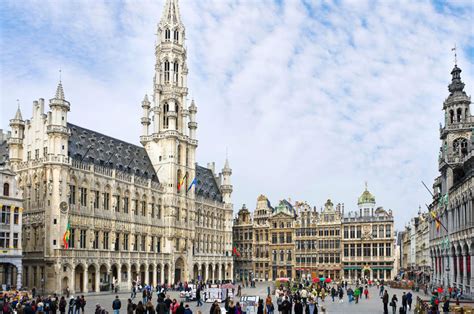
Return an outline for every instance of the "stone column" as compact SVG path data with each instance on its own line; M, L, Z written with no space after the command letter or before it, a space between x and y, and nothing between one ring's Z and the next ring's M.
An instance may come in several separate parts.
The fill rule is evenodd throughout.
M216 266L218 270L218 279L221 283L223 279L222 276L222 271L219 266L221 264L217 264ZM255 270L254 271L255 273Z
M132 280L131 275L131 262L129 266L128 264L127 271L127 275L126 288L127 290L131 290L131 284Z
M70 279L71 279L69 285L70 283L69 289L71 294L75 293L75 271L74 267L71 268L71 272Z
M157 277L158 283L163 284L163 278L162 280L163 272L163 266L162 268L160 264L160 268L157 267ZM160 270L158 273L158 269Z
M152 286L155 287L156 287L157 283L157 268L155 264L155 267L153 269L153 275Z
M203 277L203 280L207 281L209 279L208 274L208 265L205 265Z
M17 269L17 278L16 282L17 290L19 290L22 286L22 267L21 263L20 263L16 265Z
M168 282L170 285L174 285L175 281L174 283L173 265L171 264L169 265L168 278Z
M145 276L143 285L148 285L149 283L149 273L148 264L145 264Z
M83 282L84 280L83 287L83 291L81 292L86 292L87 294L88 290L88 280L89 282L88 274L88 270L86 265L84 268Z
M100 267L99 270L96 270L95 275L96 273L95 278L95 292L100 292Z

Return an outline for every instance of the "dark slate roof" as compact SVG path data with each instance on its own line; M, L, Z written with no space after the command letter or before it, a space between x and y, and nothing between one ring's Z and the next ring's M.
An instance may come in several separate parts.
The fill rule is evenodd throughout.
M5 165L9 158L8 145L6 139L5 141L0 142L0 165Z
M123 171L145 178L151 178L153 181L158 182L158 178L145 149L142 147L122 141L76 125L69 123L67 125L71 132L69 140L69 149L68 154L71 158L85 162L117 169Z
M212 170L198 165L196 163L196 179L197 177L196 191L197 195L205 198L222 202L222 195L218 186Z

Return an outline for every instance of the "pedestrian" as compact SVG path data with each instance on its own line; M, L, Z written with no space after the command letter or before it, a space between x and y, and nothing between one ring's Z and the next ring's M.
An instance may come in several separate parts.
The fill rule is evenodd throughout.
M147 290L145 289L143 289L142 294L142 304L146 304L148 300L147 297Z
M443 308L443 312L445 313L449 313L450 307L450 303L449 298L444 297L446 298L444 298Z
M274 307L271 296L270 295L269 293L266 299L265 304L267 314L273 314L274 312Z
M340 287L339 290L339 294L338 292L339 298L339 303L343 303L343 299L344 293L343 287Z
M366 286L364 291L365 299L368 299L369 291L367 286Z
M196 297L197 303L197 307L202 306L203 304L201 300L201 288L199 285L196 291Z
M112 305L113 313L115 314L119 314L120 312L121 306L121 302L118 295L116 295L116 297L113 302Z
M392 313L395 314L396 314L398 298L397 297L395 293L392 297L390 304L390 305L392 308Z
M241 306L239 302L237 302L235 306L235 314L243 314L243 311Z
M407 298L408 310L411 311L412 303L412 293L409 291L407 294Z
M263 301L262 299L259 299L257 309L257 314L264 314L264 310Z
M133 304L131 299L129 297L127 305L127 314L133 314L135 309L135 304Z
M292 305L288 299L288 296L285 296L285 298L282 303L281 306L281 313L284 314L289 314L291 310Z
M75 302L75 300L73 296L71 296L69 302L68 314L74 314Z
M336 292L335 287L334 289L334 285L331 289L331 293L330 291L331 295L332 301L334 303Z
M188 304L186 304L185 307L184 314L191 314L193 313Z
M173 298L172 303L170 306L170 313L174 314L178 314L176 313L179 306L179 305L176 299L174 299Z
M85 313L86 300L85 299L84 295L81 295L80 302L80 309L81 309L83 314Z
M176 311L176 314L184 314L185 310L184 303L182 302L181 301Z
M359 287L356 287L354 292L355 300L355 304L358 304L360 294L360 290Z
M403 292L402 299L402 307L405 313L406 313L408 307L407 304L407 296L405 292Z
M236 310L233 300L230 300L229 303L228 307L226 314L235 314L236 312ZM220 307L218 306L220 305L216 304L217 307Z
M65 314L66 312L67 303L64 296L62 296L59 302L59 310L60 314Z
M136 314L145 314L146 312L146 310L144 306L142 301L139 301L137 304L135 311Z
M156 308L156 314L166 314L167 310L167 306L162 297L161 295L159 298L158 296L158 302Z
M352 288L349 287L347 290L348 300L350 304L353 300L354 290L353 292Z
M384 314L388 314L388 308L389 296L387 291L385 291L382 298L383 306L384 310Z
M383 296L384 294L384 285L382 284L381 283L380 288L379 296Z

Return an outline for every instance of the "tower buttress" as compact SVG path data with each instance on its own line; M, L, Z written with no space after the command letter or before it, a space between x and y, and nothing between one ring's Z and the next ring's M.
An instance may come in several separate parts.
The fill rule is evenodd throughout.
M229 165L228 158L226 158L225 164L223 169L222 170L222 181L220 186L222 195L223 195L223 200L225 204L232 204L231 196L233 189L233 185L232 187L231 180L232 170Z
M19 106L13 119L10 120L11 134L10 138L8 139L9 151L9 159L13 166L18 162L22 161L23 151L23 140L24 136L25 122L22 117L21 111Z
M69 132L67 126L67 114L70 110L70 103L65 100L64 92L61 80L57 87L56 93L54 98L50 99L49 104L51 111L47 127L48 143L48 154L61 155L65 157L68 155L68 146Z

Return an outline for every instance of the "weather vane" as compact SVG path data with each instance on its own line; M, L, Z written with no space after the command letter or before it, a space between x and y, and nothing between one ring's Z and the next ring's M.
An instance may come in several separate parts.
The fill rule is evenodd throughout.
M454 62L456 66L457 64L457 50L456 43L453 48L450 50L454 51Z

